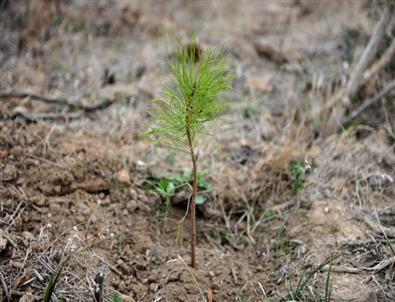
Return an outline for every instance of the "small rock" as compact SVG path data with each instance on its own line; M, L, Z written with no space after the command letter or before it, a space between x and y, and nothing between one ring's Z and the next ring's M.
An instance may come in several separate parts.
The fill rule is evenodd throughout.
M278 64L289 63L297 63L301 62L302 58L298 51L291 51L285 52L281 50L279 46L271 42L260 39L254 43L255 49L258 55L263 58L267 59L274 62Z
M129 172L127 169L122 169L117 173L117 177L118 181L124 184L131 184L131 180Z
M22 234L25 240L28 240L26 241L31 242L35 240L37 238L30 232L26 231L25 230Z
M106 86L107 85L112 85L116 83L115 73L106 68L105 67L104 73L102 79L102 87Z
M0 173L0 181L11 181L16 179L17 177L17 172L16 168L12 165L6 165L3 171L1 172Z
M374 172L374 173L369 174L367 178L369 184L373 191L380 191L384 189L390 185L394 183L394 181L393 177L385 173L378 172Z
M16 146L12 148L10 148L12 149L8 152L12 155L16 157L19 157L23 152L23 150L21 146Z
M8 154L6 150L0 150L0 158L5 158L7 155Z
M153 283L152 282L149 286L151 292L155 293L156 292L159 290L159 284Z
M141 78L144 73L146 69L146 66L141 63L137 63L137 65L136 63L134 67L133 65L133 77L134 79L138 79Z
M44 195L37 195L32 197L31 196L30 200L34 205L35 203L35 205L40 207L45 205L46 204L46 200Z
M109 206L110 204L110 199L107 197L103 199L99 198L97 201L98 205L105 207Z
M134 200L130 200L127 204L126 207L130 213L132 213L136 211L139 207L138 203L136 203L138 202Z
M79 183L76 182L71 184L71 189L72 191L80 189L89 193L97 193L105 191L109 191L111 188L111 183L108 181L104 179L96 178L98 179L93 179L84 181Z
M0 253L2 253L7 247L8 241L3 230L1 228L0 231Z
M285 54L275 46L267 41L260 40L254 43L254 44L256 51L259 56L275 62L276 63L285 63L289 61Z
M272 91L273 87L272 85L269 77L265 77L260 75L250 75L246 80L245 84L248 89L253 93L256 91L263 92L268 92Z
M29 293L31 292L26 292L19 300L19 302L31 302L35 301L33 294Z

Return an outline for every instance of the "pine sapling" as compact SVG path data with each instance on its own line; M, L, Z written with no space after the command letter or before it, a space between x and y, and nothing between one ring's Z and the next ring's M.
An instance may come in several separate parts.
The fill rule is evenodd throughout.
M224 104L218 96L219 93L226 91L231 88L232 73L228 71L227 60L220 51L207 50L202 53L196 42L195 40L188 48L179 47L177 53L177 61L170 65L173 78L173 85L164 87L164 95L162 99L157 99L156 104L150 112L155 124L147 133L154 139L162 143L169 143L173 148L186 150L190 155L192 166L192 191L190 199L191 229L191 266L195 268L196 262L195 250L196 244L196 199L198 187L197 182L198 167L196 150L197 138L199 134L212 134L206 126L207 122L215 120L224 109Z

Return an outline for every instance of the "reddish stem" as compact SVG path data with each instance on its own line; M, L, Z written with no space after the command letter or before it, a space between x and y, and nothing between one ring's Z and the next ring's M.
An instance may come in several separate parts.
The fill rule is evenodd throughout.
M191 267L195 268L196 266L196 256L195 252L196 246L196 201L195 203L197 192L197 162L193 147L191 134L189 130L187 130L187 134L190 152L191 157L193 166L192 173L193 188L192 189L191 202L190 207L191 205Z

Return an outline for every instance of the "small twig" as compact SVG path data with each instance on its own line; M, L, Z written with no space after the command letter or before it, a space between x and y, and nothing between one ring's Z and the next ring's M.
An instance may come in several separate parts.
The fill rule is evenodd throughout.
M379 227L371 221L368 217L364 216L362 217L364 218L358 218L361 220L374 232L381 235L384 233L387 237L394 238L395 238L395 231L393 228L383 227L381 228Z
M42 281L43 283L44 279L39 272L35 269L32 270L34 274L41 283Z
M100 256L95 254L92 254L93 256L97 258L102 262L108 266L111 270L112 271L117 274L117 275L121 277L123 276L122 272L121 272L113 265Z
M390 23L392 14L391 10L389 6L387 6L384 11L372 35L370 40L358 62L352 75L348 83L346 90L347 98L352 99L355 94L358 90L361 84L363 76L363 73L376 54L379 44L382 40L385 34L385 30Z
M366 70L363 75L363 86L371 80L384 68L395 58L395 40L394 38L391 44L380 58L380 59L375 62L370 69Z
M362 270L358 268L341 266L333 266L332 264L331 271L332 272L341 273L358 274L362 272ZM323 272L328 272L329 270L329 265L325 265L327 266L322 267L320 271Z
M387 295L385 291L375 277L376 276L372 276L372 279L373 281L382 292L384 295L384 296L388 296Z
M116 101L109 99L107 99L102 102L95 105L90 106L86 106L82 104L74 103L64 98L58 98L48 97L40 95L34 93L22 92L14 92L0 92L0 99L9 98L28 98L39 101L54 105L66 106L74 110L81 110L86 113L90 113L98 110L102 110L112 105Z
M261 290L264 296L265 299L267 296L266 292L263 287L261 283L259 282L257 282L259 287Z
M9 92L0 92L0 99L9 98L30 98L30 99L56 105L68 106L69 107L74 108L77 106L66 99L62 98L55 98L47 97L33 93L25 92L19 92L11 91Z
M207 301L209 302L213 302L213 292L211 288L210 287L207 291Z
M38 258L37 257L38 261L50 274L54 274L55 272L55 271L43 258L42 260L42 255L41 254Z
M22 200L21 202L19 202L16 208L12 214L7 220L7 225L8 223L7 229L13 224L15 215L16 215L21 207L24 203Z
M0 272L0 279L3 290L3 292L6 298L6 301L9 301L10 299L8 290L6 282L4 277L1 271Z
M385 232L381 223L378 215L377 210L375 210L375 214L378 225L384 236L384 238L389 247L390 250L393 256L394 258L395 256L395 250L387 236L386 232Z
M36 277L32 277L32 278L28 280L21 284L22 287L24 287L31 284L32 283L36 280Z
M331 270L332 272L341 273L358 274L363 272L364 271L370 271L374 274L382 270L388 266L394 263L395 263L395 257L390 257L392 258L385 259L376 265L372 267L360 267L360 268L341 266L332 266ZM325 265L319 270L322 272L327 272L329 269L329 265Z
M94 302L102 302L103 300L103 290L105 274L105 265L104 267L103 263L100 263L98 267L97 272L94 279Z
M132 297L125 295L114 289L113 288L113 292L115 292L119 298L121 298L123 301L128 302L136 302ZM159 301L160 301L160 297L159 300L157 299L154 301L152 302Z
M26 252L21 268L20 268L18 273L14 279L15 280L16 280L12 286L11 287L11 291L14 290L16 290L18 288L19 284L23 278L25 274L23 271L25 267L27 260L31 251L31 247L29 246L26 251ZM35 278L36 277L32 278L35 279Z
M11 245L16 249L18 249L18 246L12 239L9 235L7 229L3 234L4 236Z
M78 111L67 113L53 113L55 112L44 113L28 114L24 112L20 111L14 113L10 118L15 119L19 117L23 119L26 123L34 123L38 121L39 120L51 120L49 121L58 120L62 120L69 121L67 120L77 119L81 117L83 111Z
M373 273L376 273L382 270L388 266L394 263L395 263L395 257L390 257L392 258L385 259L383 260L379 263L373 267L363 267L363 269L369 271L373 271Z
M237 284L238 281L237 276L235 270L233 266L231 266L230 269L231 269L231 273L233 278L234 284Z
M185 262L183 258L179 255L178 254L178 259L182 262L188 271L190 273L192 278L202 297L204 300L204 294L202 290L199 285L199 284L194 275L194 274L190 268Z
M52 295L58 280L63 270L63 269L72 256L73 256L86 249L90 247L90 245L88 246L79 248L69 253L65 256L63 258L58 265L57 269L56 270L53 275L48 282L45 289L44 294L43 302L50 302Z

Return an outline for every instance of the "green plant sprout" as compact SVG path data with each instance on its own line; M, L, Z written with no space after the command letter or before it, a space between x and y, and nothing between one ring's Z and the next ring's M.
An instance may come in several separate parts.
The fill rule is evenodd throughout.
M303 186L304 181L303 176L304 168L302 162L298 160L294 161L293 160L290 164L290 169L292 186L292 190L294 194L297 194L299 191Z
M287 298L296 301L307 301L307 298L304 293L305 289L309 286L317 273L319 273L324 267L328 266L328 272L326 277L324 297L323 298L318 292L314 292L316 296L321 296L321 297L316 297L315 301L331 302L332 284L331 279L332 265L333 261L341 255L338 255L332 255L327 258L320 264L310 272L303 271L301 276L299 278L296 288L291 288Z
M160 177L152 176L147 178L145 182L150 185L153 190L159 194L164 201L164 205L157 210L157 217L164 221L164 230L166 230L169 219L172 209L172 202L176 194L180 193L186 189L192 188L192 178L191 171L185 170L179 174L166 174ZM195 202L197 206L205 203L207 197L203 194L210 191L212 187L211 182L204 178L207 172L202 171L197 173L198 191ZM181 228L183 225L184 219L182 219L176 224ZM177 238L182 240L182 236L177 236ZM182 241L176 241L179 243Z
M190 199L191 235L191 266L195 268L196 262L195 252L196 242L196 200L198 184L197 177L197 155L195 151L198 134L212 134L206 126L207 122L215 120L224 109L224 104L218 97L218 93L230 90L233 74L228 71L227 60L220 51L207 50L202 53L196 41L193 41L188 48L178 47L176 62L171 65L171 70L176 88L167 85L164 90L164 98L156 100L156 105L150 112L156 124L147 132L153 139L162 143L166 142L176 149L183 149L189 152L192 164L192 191Z

